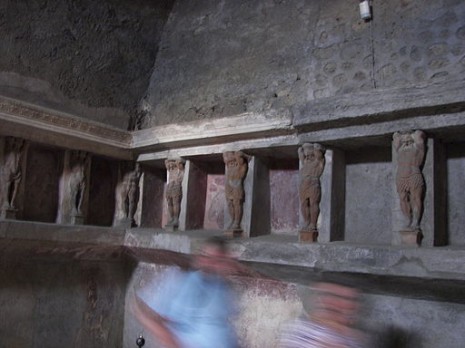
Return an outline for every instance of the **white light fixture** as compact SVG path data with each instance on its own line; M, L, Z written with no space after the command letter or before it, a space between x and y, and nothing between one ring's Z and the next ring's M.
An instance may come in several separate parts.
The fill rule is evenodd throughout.
M359 4L360 15L363 20L368 21L372 18L371 11L370 3L369 0L361 0Z

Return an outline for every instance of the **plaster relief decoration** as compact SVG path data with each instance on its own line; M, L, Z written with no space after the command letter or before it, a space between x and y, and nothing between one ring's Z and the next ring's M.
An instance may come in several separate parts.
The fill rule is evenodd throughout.
M83 224L85 219L84 208L85 202L87 198L87 187L88 175L90 167L90 154L83 151L73 151L69 150L65 152L63 173L60 179L59 192L59 205L57 217L57 223L66 224Z
M82 312L78 330L76 332L76 336L73 347L114 346L114 344L110 344L111 336L110 332L115 327L115 321L111 319L115 309L115 304L118 297L118 291L102 285L108 280L106 274L97 268L91 268L82 270L82 278L80 279L82 288L80 289L84 295Z
M1 208L0 217L3 219L7 218L10 219L15 219L17 209L16 202L22 177L22 173L21 164L25 146L25 142L22 138L6 137L3 155L1 159L0 176L0 210Z
M13 100L0 96L0 112L11 115L15 115L16 118L22 118L22 121L30 124L39 124L44 127L57 129L62 127L68 135L71 131L95 136L104 139L108 139L113 142L129 144L131 136L129 132L124 131L103 125L99 123L61 115L50 110L39 109L27 104L21 102L17 100Z
M241 151L227 151L223 153L223 158L225 165L225 174L226 178L225 183L225 195L230 221L230 222L226 229L226 234L235 237L242 236L243 231L241 224L243 213L243 206L245 197L244 182L248 169L248 164L249 156Z
M397 156L396 188L400 201L400 206L404 219L404 226L401 231L402 243L407 244L419 244L421 240L422 236L420 225L423 209L423 202L425 187L425 181L421 170L425 157L425 133L419 129L415 131L401 132L396 132L393 136L393 146Z
M298 150L300 166L300 176L299 189L300 207L302 219L302 225L299 232L299 241L304 242L316 242L318 235L317 223L320 212L321 191L320 178L323 172L325 165L325 159L324 155L326 150L321 144L304 143Z
M181 207L182 193L182 184L184 176L185 168L185 160L179 158L175 159L165 159L165 165L167 172L168 185L167 183L165 196L168 209L169 219L166 225L165 224L165 229L173 231L178 228L179 224L179 219Z
M138 206L140 195L140 180L142 175L142 171L139 163L133 164L130 167L122 165L125 163L120 163L118 181L115 192L115 210L113 222L113 226L134 227L138 226L134 218Z

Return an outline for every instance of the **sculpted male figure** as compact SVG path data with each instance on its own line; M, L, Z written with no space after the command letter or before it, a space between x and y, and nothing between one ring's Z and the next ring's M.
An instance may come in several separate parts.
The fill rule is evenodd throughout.
M420 227L420 222L423 206L423 195L425 187L424 179L421 170L425 155L425 133L419 130L408 132L396 132L393 136L393 146L397 153L397 166L396 185L400 200L401 209L408 222L405 227L411 230L418 230Z
M299 190L301 213L304 220L304 225L301 231L312 232L317 232L317 222L320 211L319 205L321 200L321 193L320 178L323 172L325 164L325 148L318 144L305 143L298 149L298 153L300 162L300 181Z
M130 221L131 226L136 226L134 216L138 206L140 191L139 184L142 173L139 163L136 163L134 169L126 173L118 184L116 190L116 201L115 220L120 220L115 222L117 223L123 220Z
M165 166L168 172L168 184L166 190L166 199L168 207L169 220L166 227L170 227L177 228L179 225L179 221L180 209L182 197L182 184L184 173L185 160L179 159L166 159L165 162Z
M20 164L24 146L24 139L12 138L8 137L6 140L6 149L4 158L0 168L1 198L1 202L0 209L15 209L15 202L17 195L19 186L22 176Z
M243 182L247 173L248 167L248 156L240 151L228 151L223 153L223 157L226 168L225 195L229 213L231 218L231 222L227 229L228 230L241 230L241 223L243 212L243 205L245 194L243 186Z

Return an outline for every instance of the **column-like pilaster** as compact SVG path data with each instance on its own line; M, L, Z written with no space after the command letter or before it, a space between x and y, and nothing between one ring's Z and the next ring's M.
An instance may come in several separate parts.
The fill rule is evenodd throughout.
M203 228L203 223L204 217L208 174L200 168L191 160L186 160L185 169L182 185L182 190L183 194L181 202L181 207L179 221L179 229L181 230L198 229Z
M269 169L265 162L260 158L254 155L249 161L248 173L244 182L244 186L246 198L244 204L243 226L244 230L244 237L252 237L270 234L271 230L270 195L270 186Z
M140 221L138 221L138 212L136 212L136 223L138 222L140 227L157 228L162 228L162 217L164 204L166 204L164 194L164 189L165 181L164 176L161 170L158 171L149 167L145 167L140 182L141 198L139 203L140 211Z
M447 241L446 221L447 217L447 175L446 166L447 166L445 145L440 141L430 137L427 141L427 150L423 172L426 188L424 202L424 209L421 224L423 235L422 246L438 246L445 245Z
M345 156L344 152L338 149L327 149L325 155L325 168L321 177L321 192L320 215L318 222L318 228L319 232L318 241L323 243L327 242L344 240L345 218L345 184L346 180L345 169Z

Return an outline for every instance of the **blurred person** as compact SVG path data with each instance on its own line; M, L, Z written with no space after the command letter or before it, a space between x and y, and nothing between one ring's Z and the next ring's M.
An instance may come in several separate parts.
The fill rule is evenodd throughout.
M358 330L354 326L359 307L359 292L355 289L337 284L321 282L317 284L313 289L316 293L309 299L305 299L311 307L310 313L306 313L287 326L280 338L279 344L279 348L351 348L366 347L366 340L363 334Z
M154 286L145 287L143 292L136 294L133 307L134 313L140 322L153 336L157 338L162 347L171 348L236 348L238 344L234 329L230 322L236 311L234 297L230 288L224 277L227 274L234 273L236 269L235 262L230 258L225 238L213 237L205 241L199 253L194 256L192 264L193 269L188 271L171 271L164 275L160 289L154 295Z

